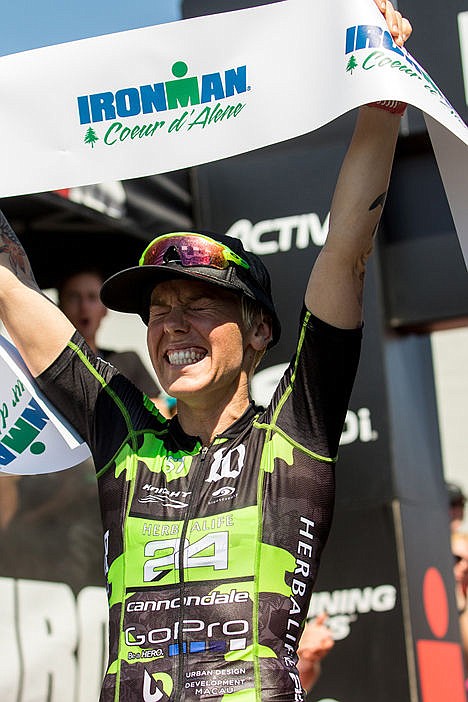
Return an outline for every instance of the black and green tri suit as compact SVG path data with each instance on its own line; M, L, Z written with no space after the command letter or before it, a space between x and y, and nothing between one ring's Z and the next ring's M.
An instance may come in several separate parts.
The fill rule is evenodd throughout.
M331 327L304 311L295 355L266 410L251 405L244 415L206 447L197 438L184 433L176 418L166 423L147 399L111 365L94 356L76 333L61 356L38 379L43 390L89 443L96 466L103 523L110 618L110 657L101 697L101 702L191 702L198 700L241 702L300 702L303 694L295 665L297 648L321 554L330 528L333 507L335 458L358 361L361 331L344 331Z

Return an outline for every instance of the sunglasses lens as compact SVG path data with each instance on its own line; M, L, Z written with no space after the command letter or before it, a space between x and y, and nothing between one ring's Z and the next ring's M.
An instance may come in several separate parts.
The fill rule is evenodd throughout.
M225 246L207 238L199 236L170 235L160 237L149 245L140 260L140 265L163 265L170 262L177 261L186 267L205 266L220 269L226 269L230 261L242 265L246 265L244 261Z

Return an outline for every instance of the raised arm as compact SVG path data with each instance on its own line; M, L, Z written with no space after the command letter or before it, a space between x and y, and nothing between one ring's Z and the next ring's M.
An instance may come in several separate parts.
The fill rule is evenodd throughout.
M0 318L31 372L36 377L58 356L74 332L74 327L58 308L42 294L35 280L29 261L21 244L2 213L0 211Z
M363 287L366 262L372 252L374 235L380 219L388 187L400 122L400 116L379 108L364 106L359 111L355 130L341 169L332 202L328 237L311 273L305 299L306 305L316 316L335 326L343 328L355 328L361 324ZM411 25L395 11L391 3L374 0L386 18L389 29L395 41L401 46L411 33Z

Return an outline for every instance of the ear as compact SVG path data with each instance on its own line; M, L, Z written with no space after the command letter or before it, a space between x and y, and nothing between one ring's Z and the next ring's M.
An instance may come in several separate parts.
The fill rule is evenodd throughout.
M268 317L262 316L253 326L249 334L250 338L249 340L252 347L255 351L265 351L272 339L272 325L270 320Z

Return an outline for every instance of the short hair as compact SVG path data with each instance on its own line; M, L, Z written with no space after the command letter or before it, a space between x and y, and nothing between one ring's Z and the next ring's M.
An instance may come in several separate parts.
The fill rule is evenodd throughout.
M105 277L102 271L99 267L90 265L91 266L82 266L70 269L66 272L57 280L56 285L59 301L63 293L63 290L70 279L80 275L85 275L87 274L96 276L102 283L104 281Z
M272 320L270 315L261 304L254 300L249 298L245 295L241 295L241 317L246 330L250 330L259 318L267 322L272 326ZM251 374L253 373L260 363L268 348L266 348L257 352L252 365Z
M445 485L447 493L448 500L451 507L464 507L466 500L466 498L461 488L458 484L451 482L446 482Z

